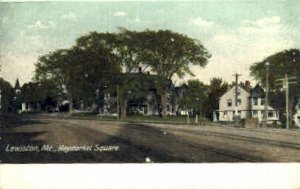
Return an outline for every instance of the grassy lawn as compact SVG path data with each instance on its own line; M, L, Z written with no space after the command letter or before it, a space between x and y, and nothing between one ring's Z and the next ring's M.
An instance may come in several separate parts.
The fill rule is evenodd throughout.
M186 116L168 116L167 119L163 119L159 116L153 116L133 115L127 115L126 119L124 120L119 120L122 121L126 122L143 123L155 123L174 124L187 124L188 120ZM117 118L114 116L100 116L94 113L73 113L71 117L75 118L84 119L92 119L110 121L116 121ZM189 124L197 125L199 125L211 123L208 119L201 117L198 118L198 123L196 124L195 121L195 117L193 116L194 117L190 117L190 122Z

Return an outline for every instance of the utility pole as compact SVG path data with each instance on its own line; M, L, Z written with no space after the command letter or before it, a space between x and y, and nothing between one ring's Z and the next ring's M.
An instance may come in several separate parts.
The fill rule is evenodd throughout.
M0 87L0 113L2 113L2 91ZM1 64L0 66L0 73L1 71Z
M119 84L117 84L117 120L119 120L119 115L120 117L119 112Z
M268 100L269 84L269 67L270 63L268 62L265 63L266 67L266 93L264 107L264 116L263 127L265 128L267 127L267 123L268 119L267 120L268 114Z
M232 75L235 76L235 114L234 118L237 122L237 115L238 111L237 113L238 99L238 77L241 76L241 74L240 76L237 72L236 74Z
M296 79L296 77L288 77L287 73L286 75L285 73L285 77L280 79L277 79L277 81L282 81L283 89L285 90L286 102L286 129L289 129L289 84L293 84L297 83L293 81L288 81L291 80Z
M2 92L0 88L0 113L2 113Z

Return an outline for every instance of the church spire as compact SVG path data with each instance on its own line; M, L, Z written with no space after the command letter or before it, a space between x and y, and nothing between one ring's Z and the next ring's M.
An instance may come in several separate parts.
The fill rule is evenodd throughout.
M15 85L15 89L20 89L20 86L18 78L17 79Z
M21 89L18 78L17 78L14 89L16 94L20 94L21 93Z

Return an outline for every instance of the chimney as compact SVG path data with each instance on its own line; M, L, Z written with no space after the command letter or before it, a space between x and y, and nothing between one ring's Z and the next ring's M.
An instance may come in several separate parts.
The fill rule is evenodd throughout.
M251 87L250 81L246 80L245 83L245 87L247 91L250 91Z
M138 69L139 74L140 73L142 73L142 68L140 66Z

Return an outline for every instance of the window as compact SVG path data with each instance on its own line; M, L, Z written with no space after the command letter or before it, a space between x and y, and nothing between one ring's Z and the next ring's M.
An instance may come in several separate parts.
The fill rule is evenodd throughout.
M255 109L253 112L253 117L257 117L257 111Z
M254 105L258 105L258 99L257 98L253 98L254 102Z
M268 117L273 117L274 115L274 113L272 112L268 112Z
M264 105L265 101L265 99L261 99L261 105Z
M230 107L232 106L232 101L233 100L229 99L227 101L227 106Z
M226 112L225 110L224 115L227 115L227 111Z
M237 102L238 105L241 105L242 103L241 99L238 99Z

